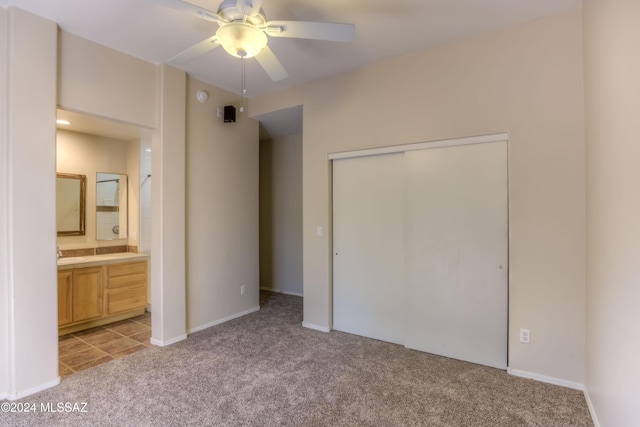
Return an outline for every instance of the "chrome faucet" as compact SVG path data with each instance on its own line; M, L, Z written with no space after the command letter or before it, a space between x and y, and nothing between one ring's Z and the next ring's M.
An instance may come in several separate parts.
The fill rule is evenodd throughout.
M59 246L57 246L57 259L61 258L63 255L61 249L60 250Z

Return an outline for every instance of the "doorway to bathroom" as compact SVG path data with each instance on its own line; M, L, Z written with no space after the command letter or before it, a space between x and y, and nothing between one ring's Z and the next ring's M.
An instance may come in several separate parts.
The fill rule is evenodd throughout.
M70 215L83 215L83 233L58 233L58 283L59 373L62 378L149 347L151 335L151 296L149 278L151 243L151 137L149 131L140 127L59 109L57 113L56 168L58 174L72 174L85 177L82 211L71 209ZM87 272L86 278L78 277L94 288L73 295L78 288L67 261L80 261L76 266ZM106 256L131 261L117 271L112 268L93 266L92 260ZM76 315L73 310L84 310L87 305L94 313ZM60 279L66 270L69 277L67 282ZM95 277L91 278L89 266L96 270ZM92 321L82 323L81 316ZM107 319L113 312L118 314Z

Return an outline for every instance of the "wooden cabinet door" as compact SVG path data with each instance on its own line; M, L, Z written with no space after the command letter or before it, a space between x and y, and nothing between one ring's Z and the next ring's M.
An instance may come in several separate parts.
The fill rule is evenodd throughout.
M89 320L102 317L104 310L104 306L103 297L104 293L103 289L104 275L102 267L91 267L87 268L77 269L73 272L73 322Z
M58 273L58 325L61 326L71 323L73 321L72 316L72 271L62 271Z

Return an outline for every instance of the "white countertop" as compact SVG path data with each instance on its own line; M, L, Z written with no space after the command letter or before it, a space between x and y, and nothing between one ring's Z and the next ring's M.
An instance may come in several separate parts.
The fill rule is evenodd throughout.
M65 257L58 259L58 271L77 268L98 266L124 262L130 262L149 259L149 255L133 253L115 253L111 254L97 255L91 256L69 257L69 260L73 259L73 262L65 262Z

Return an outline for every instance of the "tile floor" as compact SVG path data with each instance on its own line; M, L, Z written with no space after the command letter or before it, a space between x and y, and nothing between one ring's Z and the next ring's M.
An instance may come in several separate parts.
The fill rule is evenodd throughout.
M59 337L59 376L63 378L78 372L144 349L151 346L150 342L151 332L151 314L147 312L143 315L137 317Z

